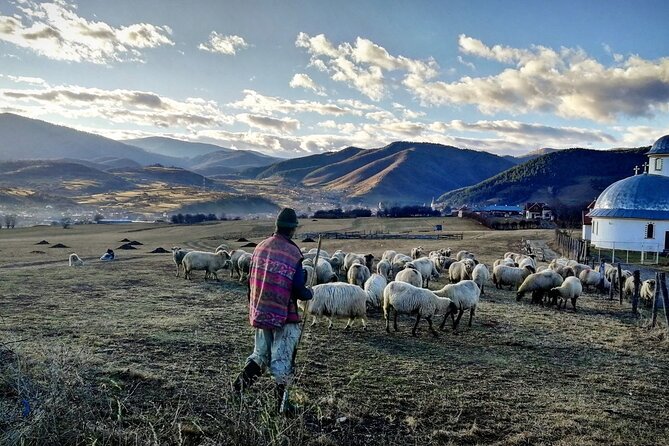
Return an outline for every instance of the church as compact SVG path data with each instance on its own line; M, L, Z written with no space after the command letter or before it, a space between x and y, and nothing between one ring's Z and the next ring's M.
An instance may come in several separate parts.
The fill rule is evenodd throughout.
M657 139L647 154L649 161L643 165L642 173L635 167L635 175L613 183L600 194L587 216L591 219L590 233L592 245L597 248L635 251L658 252L669 251L669 134Z

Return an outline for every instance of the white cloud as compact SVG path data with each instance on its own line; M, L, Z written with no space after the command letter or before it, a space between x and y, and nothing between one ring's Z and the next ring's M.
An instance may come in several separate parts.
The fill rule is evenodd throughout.
M288 133L292 133L300 128L300 124L298 120L288 118L286 119L279 119L266 116L247 114L238 114L236 117L239 122L243 122L252 127L268 130L271 130Z
M302 73L298 73L294 75L289 84L290 88L302 88L313 91L315 93L320 96L327 96L324 88L316 84L307 74Z
M270 115L274 113L290 114L295 113L317 113L321 115L341 115L354 114L361 115L360 111L351 107L341 106L335 103L329 102L324 103L304 100L292 101L282 98L267 96L261 94L253 90L244 90L244 98L238 101L228 104L229 106L250 111L257 113L262 113Z
M128 60L139 61L142 53L138 50L174 44L170 37L171 31L170 27L141 23L133 24L126 26L114 27L102 21L90 21L76 14L76 6L64 0L43 3L27 0L22 2L14 16L0 15L0 39L35 52L50 59L78 62L84 61L99 64Z
M614 122L619 116L640 117L652 117L668 110L669 96L669 58L662 58L656 61L645 60L637 56L631 56L622 63L607 67L578 49L562 48L558 51L537 45L529 49L518 49L497 45L489 47L479 40L462 35L459 40L460 50L464 53L515 65L495 75L484 77L464 77L455 82L429 81L411 76L405 78L404 85L426 105L450 105L469 104L477 106L482 113L491 114L503 111L517 114L535 112L553 113L566 118L583 118L600 122Z
M20 76L6 75L0 74L0 78L4 77L16 83L23 83L33 85L37 85L44 86L48 83L43 79L38 77Z
M297 47L306 49L311 56L310 65L322 71L329 73L333 80L344 83L357 90L374 101L379 101L388 95L387 81L384 75L384 71L403 71L424 81L437 75L438 66L432 58L426 61L412 59L402 56L393 56L384 48L367 39L358 37L354 44L344 42L335 47L323 34L312 36L300 31L295 42Z
M238 50L247 48L249 45L242 37L235 35L224 35L220 34L213 30L210 34L208 42L199 44L198 49L210 52L223 54L226 55L236 55Z
M461 55L458 55L457 59L459 63L471 69L472 70L476 70L476 66L471 62L465 61Z
M20 108L29 111L32 116L54 113L71 118L100 118L117 123L129 123L138 125L168 128L174 126L188 128L227 124L233 124L234 118L222 112L216 103L199 98L188 98L182 101L160 96L152 92L129 90L108 90L75 86L55 86L38 89L0 89L0 106Z

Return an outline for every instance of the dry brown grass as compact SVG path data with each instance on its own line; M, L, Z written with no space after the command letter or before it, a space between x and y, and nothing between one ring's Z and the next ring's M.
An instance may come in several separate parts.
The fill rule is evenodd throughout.
M72 229L40 228L0 231L0 444L175 444L487 444L632 445L663 444L669 425L657 416L669 408L666 391L669 356L664 330L647 331L646 322L631 317L628 307L590 295L580 298L578 313L517 303L512 293L489 286L471 329L462 324L457 333L446 332L435 340L421 323L417 339L410 336L410 319L401 319L399 333L387 335L379 310L370 310L370 330L343 331L342 321L330 332L321 324L307 330L298 354L298 379L294 392L306 409L300 417L287 420L272 413L272 381L266 376L239 402L229 392L230 384L252 348L252 330L248 325L244 287L226 277L221 283L204 283L200 273L193 282L175 278L170 254L147 254L157 246L214 247L226 241L232 249L242 245L229 238L245 232L255 242L272 227L270 222L255 221L193 226L77 226ZM443 247L472 250L487 263L509 249L517 249L521 237L551 237L551 231L494 232L463 229L469 223L449 219L445 232L467 231L462 242L420 241L426 248ZM418 241L378 241L324 240L324 250L343 249L381 254L386 247L408 252ZM116 248L123 238L144 242L139 251L118 251L119 261L105 264L94 260L109 247ZM308 222L301 229L307 231L355 227L356 221ZM83 268L67 268L67 253L74 250L89 263ZM423 220L389 222L396 230L413 225L416 231L430 226ZM69 251L33 244L43 239L72 247ZM30 404L30 413L23 417L24 400ZM29 254L37 248L47 254Z

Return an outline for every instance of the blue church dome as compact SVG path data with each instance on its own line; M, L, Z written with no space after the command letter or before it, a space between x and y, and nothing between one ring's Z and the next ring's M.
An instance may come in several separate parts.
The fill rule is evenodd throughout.
M669 135L665 135L660 138L652 145L651 150L646 154L649 155L658 154L662 155L664 154L669 155Z
M669 220L669 177L649 174L640 174L623 179L612 184L601 193L596 201L594 208L588 215L591 217L632 218L662 220ZM666 139L666 150L669 150L669 135L658 140Z

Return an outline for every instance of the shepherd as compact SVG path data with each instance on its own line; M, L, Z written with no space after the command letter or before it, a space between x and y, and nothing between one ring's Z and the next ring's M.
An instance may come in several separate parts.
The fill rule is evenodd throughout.
M298 226L297 215L293 209L283 208L277 216L275 234L258 244L252 255L249 277L249 322L255 330L255 344L253 353L247 358L246 365L233 384L235 392L241 393L255 382L262 374L265 369L269 369L276 383L277 411L292 415L296 407L290 403L287 393L293 378L293 357L300 339L301 327L296 300L311 300L312 292L305 285L306 275L302 267L303 256L299 248L292 240Z

